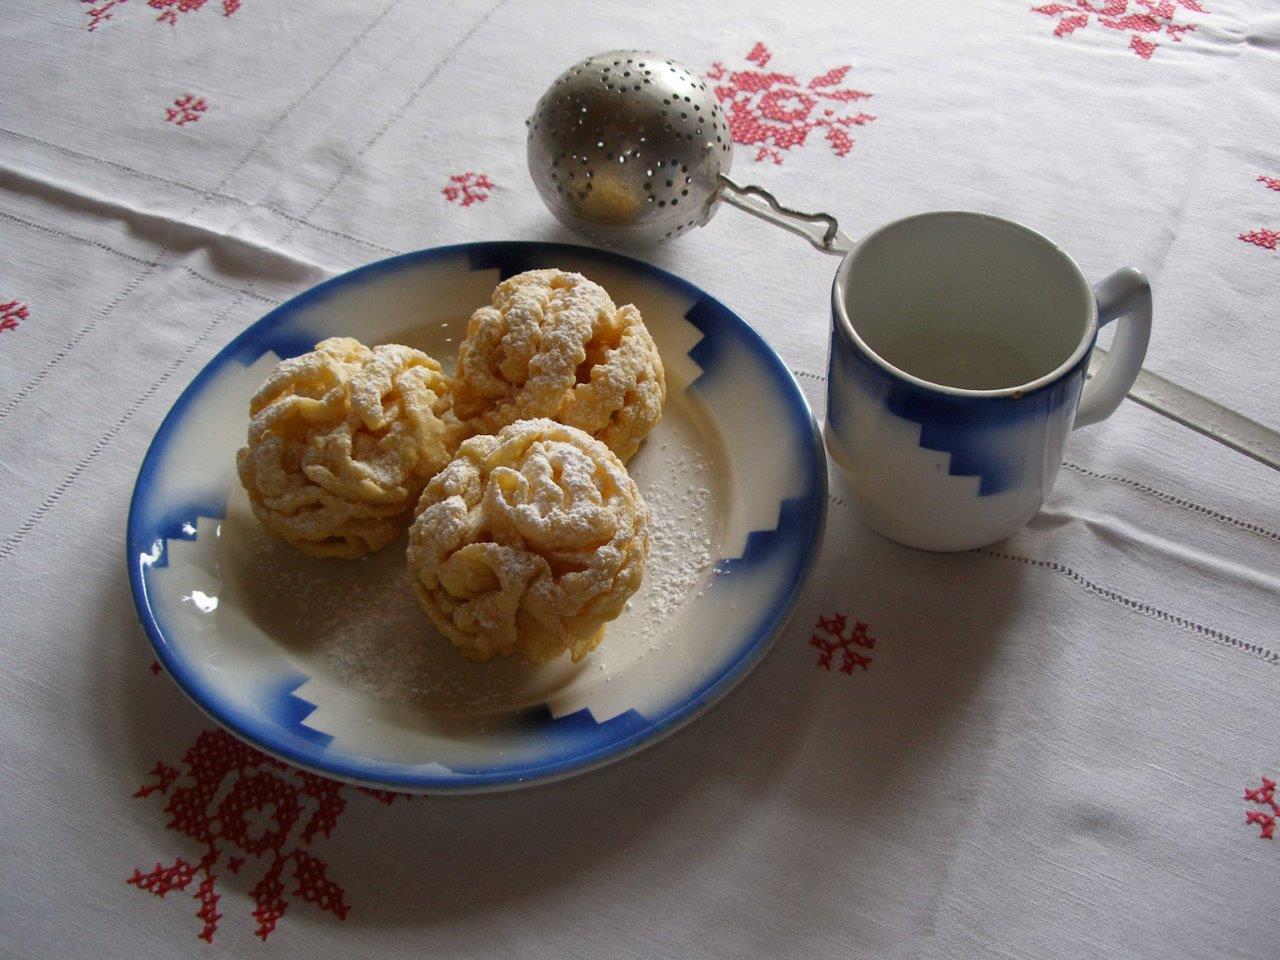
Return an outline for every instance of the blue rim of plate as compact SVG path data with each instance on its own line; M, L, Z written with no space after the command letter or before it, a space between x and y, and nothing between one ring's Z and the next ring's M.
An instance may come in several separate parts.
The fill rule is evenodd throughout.
M440 246L401 254L355 268L308 289L268 312L229 342L198 373L166 414L143 459L130 503L125 546L132 596L141 622L158 660L186 696L211 719L267 754L313 772L344 781L413 792L461 793L512 789L574 776L622 759L654 743L703 714L739 684L762 659L790 615L816 563L824 531L827 506L826 458L820 430L798 385L781 359L754 329L720 301L675 274L634 258L590 247L534 241L493 241ZM138 515L154 484L158 462L190 403L215 372L276 326L284 325L293 313L347 285L417 264L462 257L503 267L503 276L555 261L557 253L626 268L681 291L701 311L730 326L768 372L808 456L795 467L804 471L803 492L786 501L778 522L799 525L787 533L798 538L800 561L790 568L784 592L748 632L748 638L725 666L660 716L618 726L616 735L581 752L546 760L468 772L395 772L387 767L411 766L374 760L367 764L325 755L326 743L306 744L305 748L284 740L276 728L229 706L204 686L167 639L149 600L143 558L159 539L157 530L141 531Z

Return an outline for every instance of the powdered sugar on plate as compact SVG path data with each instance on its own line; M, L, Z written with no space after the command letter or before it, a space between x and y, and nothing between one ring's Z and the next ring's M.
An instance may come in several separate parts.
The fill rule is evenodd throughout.
M646 648L665 633L665 628L686 602L696 597L710 574L715 558L712 553L713 525L712 503L714 478L710 461L690 443L658 442L663 463L660 482L641 483L642 491L649 505L651 545L644 584L632 603L627 619L636 619Z
M599 683L610 684L646 657L672 653L681 640L680 621L701 596L714 574L729 510L731 481L719 433L694 396L673 391L663 418L628 467L649 506L651 546L642 585L620 618L607 626L604 642L577 666L566 657L538 666L517 658L497 658L481 664L466 660L434 629L410 589L403 538L379 552L356 561L311 559L265 534L254 519L238 482L232 489L218 549L224 589L218 615L236 619L225 628L251 642L273 642L304 663L311 674L323 673L354 692L388 704L408 705L442 723L470 717L481 722L533 706L581 701L584 688Z
M407 577L404 537L377 553L356 561L311 559L265 534L256 523L241 491L232 494L222 536L224 582L219 613L245 618L241 632L257 629L294 655L358 691L384 701L419 704L444 717L484 716L542 703L582 671L566 659L534 667L515 658L476 663L466 660L437 631L419 608Z

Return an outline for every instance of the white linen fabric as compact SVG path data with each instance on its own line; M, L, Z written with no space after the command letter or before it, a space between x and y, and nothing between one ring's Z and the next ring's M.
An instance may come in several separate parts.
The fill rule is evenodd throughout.
M503 0L270 3L265 0L14 0L0 11L0 483L0 579L5 631L0 653L0 955L7 957L479 957L571 958L1274 957L1280 940L1280 800L1267 784L1280 778L1280 475L1132 404L1070 439L1058 484L1040 516L1010 541L962 556L921 554L879 539L852 519L836 482L818 571L772 654L724 704L670 741L590 776L525 792L461 800L410 800L317 783L241 752L157 673L129 597L121 546L130 491L146 446L171 403L213 353L272 306L338 271L406 249L484 239L572 239L544 210L524 172L524 119L546 85L573 59L614 46L659 49L712 77L735 124L735 174L802 208L834 211L852 236L897 217L931 209L975 209L1017 219L1055 238L1095 281L1123 264L1147 272L1157 299L1149 368L1273 427L1280 427L1280 18L1266 0L1030 0L694 4ZM638 254L715 294L765 335L822 416L832 259L732 209L678 242ZM258 776L286 784L270 803L226 806L215 860L190 825ZM172 801L181 789L208 801L194 814Z

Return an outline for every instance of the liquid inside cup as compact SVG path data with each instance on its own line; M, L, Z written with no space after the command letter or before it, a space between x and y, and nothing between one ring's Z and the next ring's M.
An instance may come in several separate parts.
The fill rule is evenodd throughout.
M930 383L957 389L994 390L1022 387L1056 371L1071 359L1092 330L1095 309L1092 292L1074 262L1047 239L1021 225L976 214L941 213L909 218L875 232L857 244L843 279L844 300L850 323L867 348L896 369Z

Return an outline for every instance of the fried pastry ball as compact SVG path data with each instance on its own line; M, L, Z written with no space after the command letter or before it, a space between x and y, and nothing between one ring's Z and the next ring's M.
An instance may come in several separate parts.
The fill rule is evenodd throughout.
M454 412L472 434L492 434L516 420L546 417L582 429L602 441L624 461L630 458L661 416L666 397L663 366L656 347L635 305L616 307L604 289L581 274L552 269L528 271L503 281L494 291L491 304L476 311L469 321L466 338L460 343L453 397Z
M365 346L353 338L337 337L321 341L312 352L280 362L251 400L248 445L237 453L237 470L257 518L268 531L310 556L356 558L389 545L412 520L412 511L424 486L449 460L462 431L450 415L451 383L436 361L422 352L400 345Z
M481 661L516 652L535 662L551 660L568 650L576 663L602 641L605 623L616 618L641 582L649 546L649 511L620 459L602 443L579 429L547 419L519 420L494 435L473 436L459 447L456 458L425 487L410 533L407 562L418 601L440 631L468 658Z

